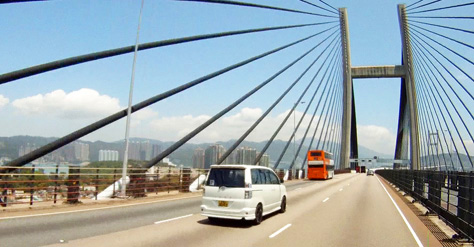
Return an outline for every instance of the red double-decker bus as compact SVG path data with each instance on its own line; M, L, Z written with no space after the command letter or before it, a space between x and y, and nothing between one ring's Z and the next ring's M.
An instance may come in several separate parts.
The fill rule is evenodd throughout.
M322 150L309 150L307 157L308 162L307 165L307 174L308 179L328 179L334 177L334 167L333 154Z

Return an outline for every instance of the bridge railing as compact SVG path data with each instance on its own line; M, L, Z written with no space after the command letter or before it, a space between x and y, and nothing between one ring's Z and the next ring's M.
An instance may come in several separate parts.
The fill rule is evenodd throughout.
M88 201L94 201L120 197L121 187L122 168L98 168L60 165L45 167L47 166L32 166L16 168L15 173L7 173L8 167L4 166L0 167L0 206L7 207L13 207L60 204L64 203L73 204ZM136 168L128 167L127 172L127 197L135 198L173 193L183 193L199 190L209 169L199 169L170 167ZM288 170L278 169L277 174L286 180L301 179L305 178L305 171L298 169Z
M474 173L448 171L408 170L377 170L376 173L380 175L424 205L432 212L437 214L456 230L460 234L472 241L474 240Z
M20 167L13 173L2 172L10 167L0 167L0 205L4 207L9 206L68 203L72 204L88 200L98 200L117 197L120 193L122 172L122 168L95 168L57 165L49 167ZM128 168L127 186L127 197L143 197L166 193L189 192L189 188L192 182L197 181L202 174L207 174L207 170L199 169L168 167L155 167L151 169L137 168Z

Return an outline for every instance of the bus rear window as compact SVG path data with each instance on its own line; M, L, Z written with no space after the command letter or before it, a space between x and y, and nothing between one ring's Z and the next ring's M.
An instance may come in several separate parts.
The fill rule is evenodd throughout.
M322 168L325 166L321 164L322 165L308 165L308 167L313 168Z
M315 157L320 157L321 156L321 152L312 152L311 151L310 156Z
M208 179L206 183L207 186L214 186L219 187L223 186L228 187L244 187L245 183L244 179L245 175L245 171L244 169L232 168L212 168L209 175Z

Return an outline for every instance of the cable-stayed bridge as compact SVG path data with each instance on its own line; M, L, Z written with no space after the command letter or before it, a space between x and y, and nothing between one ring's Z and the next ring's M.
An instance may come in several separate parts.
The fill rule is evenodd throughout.
M473 127L473 48L472 11L474 3L467 1L415 1L397 6L399 32L392 35L401 40L401 47L392 47L401 53L399 64L352 66L349 26L351 22L346 8L337 8L329 1L298 1L294 6L252 2L205 0L182 1L170 1L176 9L209 8L212 13L219 5L219 17L236 15L235 9L244 10L252 17L270 13L273 19L263 26L255 26L245 19L235 30L217 26L216 31L148 42L140 42L140 27L135 38L136 43L95 52L79 54L25 68L5 72L0 75L0 87L23 88L21 84L42 76L52 76L56 71L70 70L93 63L127 57L133 64L130 87L122 90L129 93L129 107L90 123L62 137L19 157L14 157L2 167L3 193L8 193L9 179L34 161L86 136L114 125L120 120L127 121L123 167L127 167L130 118L155 106L171 107L166 101L172 101L176 110L183 112L182 108L198 111L202 108L213 109L214 113L193 126L184 129L176 142L149 159L141 168L147 169L153 167L184 145L207 131L227 132L218 125L229 114L244 106L263 108L228 149L216 156L215 164L226 164L233 153L250 137L258 135L267 141L250 162L254 165L259 164L271 145L277 140L284 140L285 144L277 157L272 157L269 165L276 169L284 168L291 171L307 169L306 155L309 150L320 149L333 153L336 170L347 171L356 165L350 162L359 159L356 110L353 83L354 79L369 78L400 78L398 126L394 154L393 170L380 171L379 175L410 194L453 227L463 239L472 240L474 232L473 155L474 150ZM314 229L328 221L309 217L304 221L301 212L310 213L309 205L315 205L318 211L337 213L346 210L343 206L337 210L326 208L331 198L339 200L337 204L351 208L350 201L361 203L356 209L369 207L361 198L376 204L389 191L372 188L383 184L374 180L367 182L365 177L344 174L325 184L307 181L287 185L294 188L295 208L301 214L291 213L292 218L300 219L287 231L292 233L279 242L285 245L291 244L292 234L303 232L310 234L303 225L314 223ZM188 61L188 67L173 68L173 76L183 82L147 88L149 95L136 102L133 97L135 71L152 67L152 60L145 58L147 63L140 63L141 57L165 49L176 50L175 57L164 58L172 64L176 59ZM185 231L195 238L182 240L185 245L199 245L198 223L204 225L206 234L236 239L233 230L214 229L200 219L192 209L178 205L188 216ZM95 233L81 233L74 237L74 223L68 222L70 233L62 233L72 240L144 226L136 221L151 214L152 209L137 209L137 220L124 222L129 228L118 227ZM261 239L258 234L241 231L250 235L248 245L278 245ZM8 1L4 6L21 5L58 4L53 1ZM348 219L365 221L370 215L358 219L360 210L352 209L340 214ZM179 50L179 46L191 46L202 52L189 58ZM165 235L158 240L168 244L179 244L173 235ZM368 245L380 246L383 238L374 242L352 236L359 245L367 241ZM415 237L409 237L404 247L422 243ZM242 46L241 52L227 53L226 46ZM280 118L271 117L273 112L288 108ZM188 105L184 98L196 94L195 103ZM330 239L342 239L343 234L336 229ZM351 243L337 240L326 245L338 246ZM213 90L226 81L235 81L237 85L229 85ZM139 24L148 6L142 2ZM347 193L351 183L354 187L351 193L338 199L338 194ZM94 212L101 222L107 221L107 216ZM171 216L176 216L172 206L164 206ZM208 55L219 51L222 55L214 59ZM313 195L321 187L325 197ZM121 169L123 182L127 175L127 169ZM268 221L280 221L279 216L272 216ZM22 228L13 221L11 229ZM377 197L367 199L367 193L373 193ZM341 229L356 232L354 226ZM146 245L153 245L153 239L146 239ZM373 205L378 218L380 208ZM47 223L53 228L62 223ZM297 108L304 112L296 117ZM360 234L373 234L368 229ZM249 46L249 36L255 37ZM242 246L242 242L236 241L235 245ZM210 245L220 244L211 240ZM296 203L307 198L305 203ZM271 228L271 222L264 227ZM46 241L40 245L53 243ZM389 203L385 207L394 207Z

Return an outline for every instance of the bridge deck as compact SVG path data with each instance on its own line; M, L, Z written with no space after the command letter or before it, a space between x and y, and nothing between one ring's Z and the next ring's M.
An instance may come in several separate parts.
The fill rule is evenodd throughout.
M28 218L6 219L0 221L0 239L9 246L42 245L53 245L61 240L66 241L56 246L206 246L361 246L417 246L415 239L377 178L363 174L342 174L329 181L300 181L287 183L289 193L288 210L285 214L277 214L266 217L260 226L251 226L243 222L225 221L212 226L205 217L200 216L199 211L200 197L157 203L151 203L126 207L116 207L105 210L90 211L68 214L41 216ZM424 246L438 246L442 246L417 217L400 200L392 190L388 189L408 220ZM271 238L269 236L286 226L282 232ZM181 216L185 217L170 221L166 221Z

